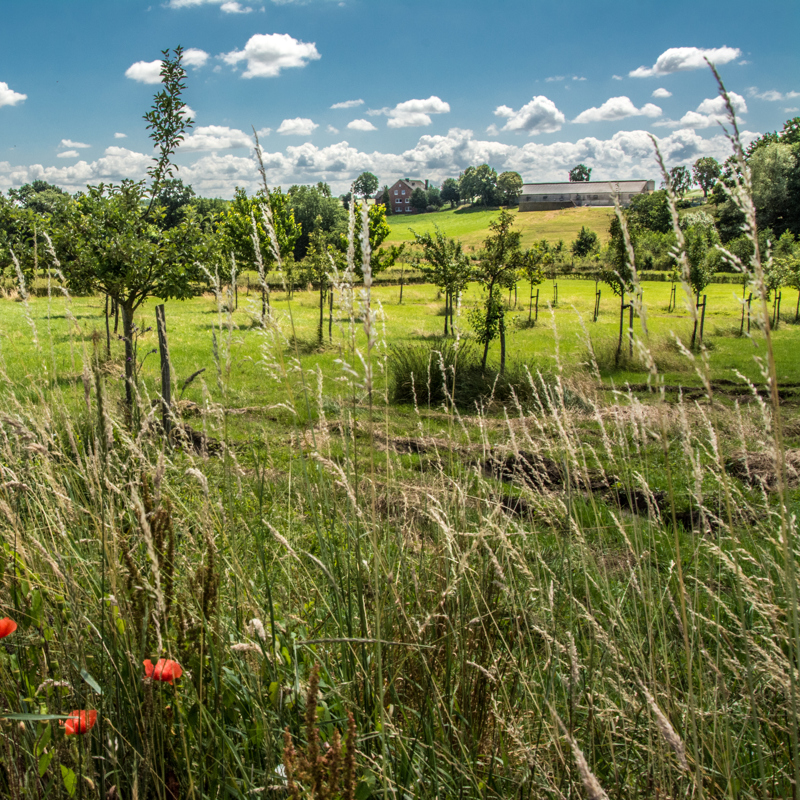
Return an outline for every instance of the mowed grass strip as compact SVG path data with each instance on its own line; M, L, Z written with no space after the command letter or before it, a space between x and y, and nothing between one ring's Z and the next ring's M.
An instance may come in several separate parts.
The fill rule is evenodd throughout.
M465 207L415 215L392 215L387 220L392 231L385 242L386 246L414 240L412 230L420 234L433 231L436 226L449 237L461 240L468 251L479 249L489 232L489 223L500 213L499 209ZM529 246L535 241L542 239L555 243L562 239L567 247L577 236L582 226L597 233L601 244L608 242L608 228L614 212L611 207L582 207L550 211L519 212L517 208L509 209L514 217L515 229L522 231L522 246Z

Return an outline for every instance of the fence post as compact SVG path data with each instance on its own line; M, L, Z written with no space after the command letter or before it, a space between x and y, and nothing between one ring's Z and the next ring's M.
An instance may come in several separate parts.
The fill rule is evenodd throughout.
M537 287L536 299L535 304L535 311L534 322L535 324L538 320L538 315L539 297L540 291Z
M171 372L165 318L165 309L163 304L156 306L156 317L161 367L162 420L165 435L168 439L171 431Z
M634 304L632 300L629 304L629 357L632 358L633 356L633 339L634 341L633 332L634 310Z
M777 306L776 311L774 328L777 329L780 323L780 309L782 297L782 292L778 292L777 299Z
M703 295L702 310L700 325L699 343L701 347L703 340L704 322L707 302L707 295Z
M599 311L601 295L601 290L597 289L596 292L596 298L595 302L594 317L592 321L597 322L599 315Z
M748 294L747 303L747 326L748 334L750 333L751 325L751 310L752 292Z

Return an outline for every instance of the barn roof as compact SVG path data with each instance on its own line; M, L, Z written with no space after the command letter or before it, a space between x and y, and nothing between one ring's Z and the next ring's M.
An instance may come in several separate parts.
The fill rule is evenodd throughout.
M622 193L635 193L647 190L649 181L645 180L623 180L617 181L562 182L554 183L531 183L523 184L522 194L575 194L598 193L611 193L615 191Z

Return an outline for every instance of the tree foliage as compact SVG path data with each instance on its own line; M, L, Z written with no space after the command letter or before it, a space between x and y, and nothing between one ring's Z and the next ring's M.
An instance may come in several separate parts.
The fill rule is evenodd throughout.
M696 160L692 167L692 176L694 181L702 190L705 198L707 198L709 192L716 184L722 172L722 168L718 161L709 155Z
M422 187L417 187L412 192L410 199L410 204L412 208L418 211L425 211L428 205L428 196L426 191Z
M323 183L319 183L314 186L304 185L293 185L287 192L289 206L297 223L301 226L301 232L294 245L294 259L299 262L304 258L310 243L311 233L319 227L327 234L334 236L345 233L347 228L347 212L339 200L331 196L330 187Z
M516 203L522 191L523 183L522 178L518 172L512 171L507 171L500 174L497 179L497 191L500 202L507 206Z
M477 334L484 345L482 366L485 370L490 342L499 335L501 347L501 357L500 370L502 374L505 366L505 306L500 299L500 288L513 288L516 282L519 268L522 264L521 232L513 230L514 216L503 209L498 216L489 223L490 233L485 240L479 263L477 278L484 290L483 307L475 310L470 319Z
M591 175L592 169L581 163L579 164L569 171L569 182L587 182L591 180Z
M692 186L693 180L690 170L686 166L680 165L670 168L669 173L670 183L674 192L679 198L683 198L688 192Z
M444 334L448 335L448 319L452 322L454 303L467 286L471 272L468 257L464 254L461 242L448 238L439 230L438 226L434 226L436 230L432 233L418 234L412 230L416 245L422 249L423 259L419 265L420 270L445 294L445 327Z
M487 164L482 164L476 167L471 165L459 176L459 194L461 199L472 202L476 200L480 205L489 206L497 204L497 172Z
M582 226L581 230L571 246L571 251L574 256L578 258L585 258L595 252L599 249L599 243L597 234L589 230Z
M366 170L357 177L353 184L353 192L365 199L375 193L379 186L379 179L372 173Z
M448 178L444 180L441 189L441 197L442 201L450 203L450 208L455 208L458 204L460 198L459 183L455 178Z

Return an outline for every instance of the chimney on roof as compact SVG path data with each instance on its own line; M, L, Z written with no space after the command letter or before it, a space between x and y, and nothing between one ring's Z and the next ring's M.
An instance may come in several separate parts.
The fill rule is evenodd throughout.
M428 186L429 182L427 178L426 180L425 178L424 187L426 191L428 190Z

